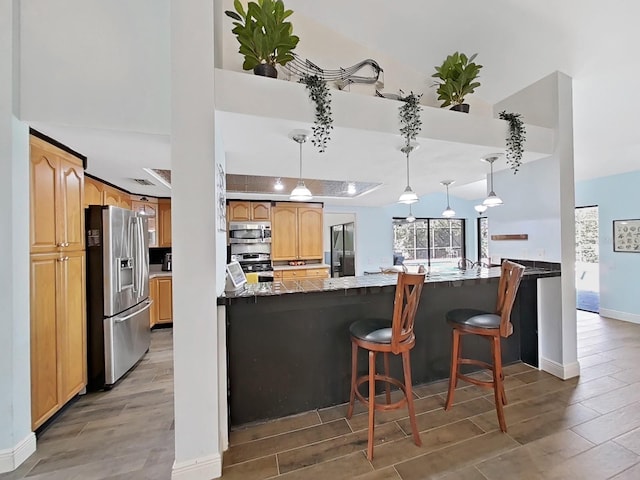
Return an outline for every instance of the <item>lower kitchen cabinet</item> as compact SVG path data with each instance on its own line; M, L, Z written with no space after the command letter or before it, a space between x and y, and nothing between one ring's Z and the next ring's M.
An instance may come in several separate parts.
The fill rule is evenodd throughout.
M173 322L172 309L172 278L169 276L163 276L150 279L150 295L153 302L150 309L150 326L152 327L157 324L165 324Z
M32 428L35 430L54 414L69 400L85 388L87 376L86 367L85 255L84 251L40 254L31 254L31 287L30 291L31 325L30 337L31 343L31 394Z

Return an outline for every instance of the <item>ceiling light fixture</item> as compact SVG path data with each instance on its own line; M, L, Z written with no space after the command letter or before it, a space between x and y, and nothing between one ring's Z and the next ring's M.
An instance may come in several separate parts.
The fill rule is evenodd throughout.
M480 215L485 212L488 208L487 206L482 204L477 204L479 205L475 205L474 208L477 212Z
M442 185L446 187L447 206L445 210L442 212L442 216L446 218L454 217L457 213L450 207L449 196L449 185L453 184L455 180L445 180L440 182L441 184Z
M490 191L488 195L482 204L487 207L493 207L498 206L503 204L502 199L495 194L493 184L493 163L502 155L499 153L493 153L481 158L481 160L490 163Z
M308 201L312 199L312 194L306 186L302 178L302 144L306 142L309 136L308 132L299 130L291 133L290 137L299 144L300 152L299 156L300 162L299 169L300 173L298 183L291 193L289 199L293 201Z
M284 186L282 182L280 177L278 177L274 185L274 190L278 191L282 191L284 188Z
M416 193L411 189L409 179L410 179L409 168L409 159L410 153L418 148L418 144L408 144L408 143L399 149L406 154L407 168L407 184L405 189L398 199L399 203L411 204L418 201L418 197Z
M415 222L416 218L412 213L411 203L410 205L409 203L409 214L406 218L407 223L411 223Z
M354 182L349 182L347 188L347 193L350 195L354 195L357 193L356 186Z

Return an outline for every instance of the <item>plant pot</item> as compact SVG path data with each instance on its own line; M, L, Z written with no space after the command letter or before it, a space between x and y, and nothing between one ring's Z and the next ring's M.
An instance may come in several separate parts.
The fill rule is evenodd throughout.
M269 64L263 63L264 64L259 64L255 66L253 70L255 75L264 76L273 78L277 78L277 71L274 66Z
M464 112L464 113L468 113L469 111L469 104L464 103L462 104L455 105L450 108L450 110Z

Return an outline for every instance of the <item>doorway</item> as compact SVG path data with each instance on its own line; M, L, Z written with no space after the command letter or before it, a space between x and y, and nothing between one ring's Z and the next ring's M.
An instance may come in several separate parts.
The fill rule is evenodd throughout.
M599 239L598 206L587 206L575 208L576 254L576 309L595 313L599 313L600 306L599 283Z

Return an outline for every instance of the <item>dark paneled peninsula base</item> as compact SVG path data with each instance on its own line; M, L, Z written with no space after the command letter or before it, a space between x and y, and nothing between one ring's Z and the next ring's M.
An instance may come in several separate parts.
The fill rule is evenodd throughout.
M347 402L349 398L351 348L348 325L361 318L392 318L395 285L383 285L298 293L276 294L225 299L227 315L230 419L233 426L255 421L270 419ZM466 307L493 310L495 306L498 277L467 281L426 282L415 321L416 345L411 354L412 377L415 385L449 377L451 330L445 320L445 313L452 308ZM522 360L537 367L537 338L536 275L524 276L512 313L514 334L503 342L503 364ZM481 338L464 338L464 351L474 357L488 361L490 357L490 344ZM401 379L402 372L400 360L392 357L391 374ZM365 353L361 352L359 370L364 373L367 369Z

